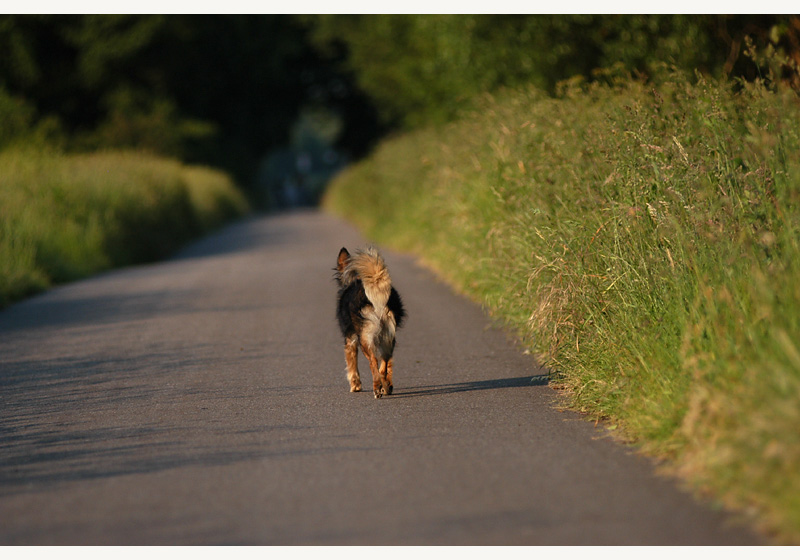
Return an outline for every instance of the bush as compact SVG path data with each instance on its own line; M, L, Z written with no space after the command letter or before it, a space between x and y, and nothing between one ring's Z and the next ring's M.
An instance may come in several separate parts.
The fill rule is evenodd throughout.
M188 240L246 212L247 203L226 175L210 169L186 166L176 161L133 152L107 152L79 155L71 155L13 150L0 154L0 306L45 288L53 283L71 281L110 267L127 265L166 257Z
M44 147L42 146L57 147L64 143L64 134L60 123L56 117L46 117L37 120L37 113L34 107L28 102L21 98L11 95L0 85L0 150L12 146Z

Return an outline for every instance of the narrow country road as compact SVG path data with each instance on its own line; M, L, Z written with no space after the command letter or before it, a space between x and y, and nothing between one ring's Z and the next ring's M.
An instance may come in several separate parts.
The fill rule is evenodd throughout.
M405 299L409 320L398 336L393 396L376 401L370 392L348 393L342 345L335 320L333 269L339 248L365 244L353 228L330 216L311 211L243 221L193 245L167 262L116 271L58 288L0 312L0 545L93 544L411 545L422 544L478 545L613 544L625 545L758 544L762 542L728 516L678 490L675 482L655 475L653 464L604 436L603 431L574 414L555 409L556 395L535 363L489 323L478 307L455 295L407 256L384 251L395 285ZM361 356L361 374L370 375Z

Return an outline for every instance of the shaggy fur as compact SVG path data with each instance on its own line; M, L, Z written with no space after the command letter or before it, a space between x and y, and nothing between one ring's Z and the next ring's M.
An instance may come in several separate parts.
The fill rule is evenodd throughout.
M345 342L345 358L351 393L361 391L361 384L357 362L357 353L359 346L370 365L373 381L373 391L376 399L393 393L393 357L396 329L402 325L405 313L399 293L392 287L390 275L382 257L373 246L352 255L344 248L339 252L335 276L339 286L337 306L337 317Z

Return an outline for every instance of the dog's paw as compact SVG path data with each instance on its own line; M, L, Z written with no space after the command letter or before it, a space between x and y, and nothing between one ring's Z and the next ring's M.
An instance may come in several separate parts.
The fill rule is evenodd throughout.
M360 384L353 386L351 386L350 391L351 392L361 392L362 388Z
M380 399L384 396L391 395L393 391L393 386L389 385L388 386L384 386L379 389L374 389L374 395L376 399Z

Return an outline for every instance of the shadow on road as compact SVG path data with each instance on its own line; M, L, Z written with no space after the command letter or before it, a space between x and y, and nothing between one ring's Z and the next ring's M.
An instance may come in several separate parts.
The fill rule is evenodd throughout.
M513 388L547 385L550 378L546 375L536 375L534 376L526 376L514 378L498 379L457 383L442 385L411 387L399 393L393 394L392 398L398 398L439 395L481 390Z
M352 446L330 445L322 449L306 441L301 435L310 430L307 425L290 422L242 424L242 417L229 412L236 409L253 410L260 396L225 385L211 387L198 383L187 373L209 365L204 345L184 346L181 352L144 351L116 357L53 358L5 361L0 376L0 499L17 494L43 492L66 483L162 472L180 468L223 466L241 462L353 450ZM181 415L172 414L163 409L174 407L183 402L187 410ZM217 360L216 367L232 367Z
M13 433L0 436L0 444L6 456L0 462L0 496L8 496L23 492L40 492L62 483L153 473L195 466L205 467L222 466L239 462L292 456L342 452L353 448L338 447L327 449L315 449L309 446L283 447L270 446L263 442L234 445L229 441L240 439L244 432L233 430L209 434L212 444L203 444L191 441L196 432L191 428L158 428L149 426L141 428L106 428L82 431L43 429L17 437ZM306 429L302 426L265 426L259 432Z

